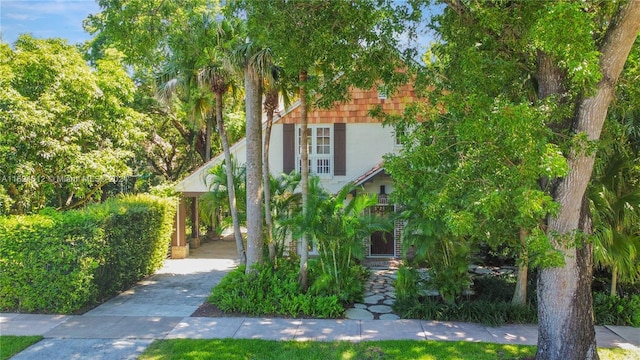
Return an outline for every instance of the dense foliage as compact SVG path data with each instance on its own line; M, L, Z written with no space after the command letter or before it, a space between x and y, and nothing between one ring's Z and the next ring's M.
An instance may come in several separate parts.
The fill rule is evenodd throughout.
M336 194L330 194L320 186L320 182L317 176L310 177L308 211L304 212L299 209L292 218L284 222L289 224L294 238L298 238L303 232L307 233L318 252L318 277L309 288L310 292L318 294L335 294L344 302L354 302L362 300L362 282L368 278L367 271L363 272L361 267L357 265L365 257L365 248L362 241L376 231L391 231L392 225L389 218L370 213L371 208L378 203L377 196L362 193L352 196L359 188L353 185L347 185Z
M525 305L513 304L510 300L515 288L515 277L507 275L497 276L493 275L475 276L466 294L462 296L454 303L447 303L441 299L434 290L438 283L429 281L420 276L416 268L404 266L398 270L397 279L395 283L396 300L392 308L403 318L448 321L455 321L476 322L496 326L508 323L537 323L537 298L535 292L529 292ZM596 325L615 325L639 327L640 313L640 294L631 293L620 297L610 296L594 288L594 312ZM532 278L530 286L534 286Z
M610 295L605 293L594 293L594 312L596 325L611 325L632 326L640 329L640 294L633 294L626 296L619 297Z
M337 318L343 313L344 309L337 295L317 295L309 293L303 293L298 282L298 271L294 262L284 260L279 262L277 266L266 264L257 265L254 272L245 273L244 266L240 266L229 273L214 289L208 300L222 310L228 312L235 312L252 315L279 315L295 317Z
M440 282L431 283L422 279L415 268L407 267L401 267L398 272L397 280L395 285L397 294L393 309L404 318L415 318L431 320L477 322L495 326L507 323L537 323L537 313L534 293L530 294L528 301L525 305L512 304L510 300L515 288L515 278L505 277L478 277L473 280L473 284L465 290L469 293L460 297L455 303L443 301L436 293L428 293L427 290L433 290L435 285L440 284Z
M29 213L47 206L62 208L73 208L93 199L100 198L102 187L132 174L130 163L136 143L143 137L140 128L145 117L131 108L135 90L133 81L124 70L121 53L112 49L106 52L93 69L88 65L78 49L59 39L39 40L23 34L11 48L5 43L0 44L0 65L3 69L0 84L0 156L3 160L0 172L0 213Z
M0 218L0 288L2 293L0 308L4 311L28 311L66 313L76 312L130 286L159 268L167 254L175 210L172 201L145 195L139 195L111 199L103 204L95 205L82 210L60 212L45 210L38 214L6 217Z

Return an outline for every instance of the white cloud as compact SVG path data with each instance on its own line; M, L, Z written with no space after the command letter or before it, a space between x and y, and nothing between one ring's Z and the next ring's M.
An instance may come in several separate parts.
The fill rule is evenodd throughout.
M18 35L25 32L41 38L52 37L59 37L68 39L72 43L81 42L88 39L89 35L83 32L82 21L91 13L97 13L100 9L96 2L92 0L50 0L46 1L38 0L0 0L0 26L3 40L10 43L14 41Z
M6 14L3 14L2 17L5 18L13 20L22 21L26 21L24 20L31 21L36 20L40 17L39 16L31 14L19 13L10 13Z

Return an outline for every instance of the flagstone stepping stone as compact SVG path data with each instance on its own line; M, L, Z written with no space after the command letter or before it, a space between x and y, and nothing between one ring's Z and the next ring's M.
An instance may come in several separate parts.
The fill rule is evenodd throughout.
M354 308L361 309L366 309L368 305L360 303L355 303L354 306Z
M390 313L392 312L392 308L390 306L386 305L374 305L374 306L367 307L369 311L375 313Z
M395 299L387 299L383 301L383 304L388 305L393 305L395 301L393 300Z
M380 295L373 295L365 298L364 299L364 303L367 304L377 304L380 300L384 299L384 296Z
M493 270L484 268L477 267L474 272L477 274L482 275L492 274L493 272Z
M401 318L397 315L393 314L383 314L379 316L380 321L381 320L397 320Z
M364 309L357 309L353 308L355 309L348 309L345 313L345 317L349 319L364 320L372 320L374 319L374 315L370 312Z

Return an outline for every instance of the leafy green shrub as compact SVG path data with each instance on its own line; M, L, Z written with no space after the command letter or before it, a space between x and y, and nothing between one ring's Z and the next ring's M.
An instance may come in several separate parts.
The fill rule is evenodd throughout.
M614 296L603 293L594 293L594 303L595 323L598 325L616 325L640 327L640 295L634 295L622 297Z
M398 270L396 280L394 284L396 295L397 302L400 301L406 301L416 299L418 298L418 286L420 278L416 269L412 267L405 266L401 266Z
M78 211L57 212L48 208L37 215L4 217L0 219L0 311L12 311L70 313L91 305L121 289L126 288L160 267L168 249L174 208L168 200L142 195L119 198Z
M328 296L333 295L337 296L340 302L344 304L350 304L363 301L364 297L364 285L370 274L369 270L361 265L352 265L344 269L340 273L340 280L341 286L338 292L335 286L335 279L333 275L322 270L321 261L309 261L309 272L313 282L308 290L311 295L322 296Z
M337 296L333 295L326 296L307 294L303 294L298 284L298 277L297 264L291 261L281 260L276 267L266 264L256 266L256 271L245 275L245 266L240 266L227 274L213 290L208 301L226 312L237 312L252 315L282 315L295 317L302 316L310 316L320 318L333 318L341 316L344 310Z
M93 280L93 275L104 257L105 238L103 229L98 226L100 220L92 214L78 211L71 211L60 214L53 213L26 216L13 216L0 219L0 299L0 309L5 310L58 312L67 313L74 311L96 300L99 292Z
M87 211L98 213L103 220L105 237L108 248L104 264L97 269L95 280L102 294L109 295L115 292L125 290L137 281L151 274L161 266L167 254L173 225L173 218L175 214L175 207L169 200L141 194L114 199L93 207L88 208Z

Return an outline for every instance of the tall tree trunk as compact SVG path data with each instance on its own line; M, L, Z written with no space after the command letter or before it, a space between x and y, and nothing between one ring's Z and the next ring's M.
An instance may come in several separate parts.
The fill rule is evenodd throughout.
M615 264L612 268L611 282L610 291L610 295L611 297L615 297L617 294L617 278L618 272L617 267Z
M593 170L595 154L575 147L566 155L570 172L555 185L554 198L560 205L559 213L548 220L548 235L552 244L564 255L564 266L541 269L538 281L538 315L539 319L537 360L550 359L598 359L593 319L592 297L590 289L592 266L592 246L579 239L576 230L586 230L591 227L587 204L585 200L585 192ZM603 76L594 95L578 101L571 129L575 134L584 133L590 141L598 140L606 117L608 107L613 98L615 85L640 28L640 1L631 1L622 7L608 29L601 50L600 67ZM545 71L544 61L550 61L542 55L539 80L542 88L546 88L545 82L553 81L552 72Z
M526 241L528 234L526 230L522 228L519 233L519 237L521 248L520 255L518 261L518 270L516 284L516 288L512 300L512 304L516 305L525 306L527 297L528 268L528 254L526 245Z
M270 141L274 114L275 110L278 105L278 91L274 89L267 91L265 102L266 118L266 125L264 139L263 164L263 178L264 196L265 214L266 236L266 241L268 245L269 254L269 258L271 262L275 261L276 255L276 245L273 236L273 220L271 210L270 170L269 159Z
M306 91L307 73L306 69L299 72L299 94L301 103L300 106L301 110L300 117L300 141L301 163L301 185L302 205L303 213L306 217L308 211L309 183L308 143L307 132L308 124ZM308 285L308 241L307 234L303 233L301 237L300 272L299 277L300 285L305 292Z
M261 77L250 67L245 67L245 101L247 122L246 127L246 169L247 173L246 184L247 194L246 198L247 224L247 264L246 273L253 272L252 266L262 262L264 241L263 236L263 212L262 153L262 130Z
M231 155L229 143L224 124L222 114L222 100L223 94L220 92L216 92L216 121L218 130L221 140L225 161L225 166L227 181L227 189L229 200L230 211L232 218L234 233L239 259L241 264L246 264L246 256L243 239L242 237L237 209L235 190L235 186L233 176L233 171Z
M211 125L212 119L208 116L207 115L206 122L205 136L204 153L204 159L203 159L205 163L209 161L211 158L211 137L212 123ZM217 112L215 116L218 116Z

